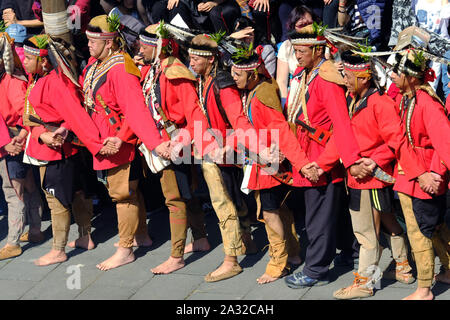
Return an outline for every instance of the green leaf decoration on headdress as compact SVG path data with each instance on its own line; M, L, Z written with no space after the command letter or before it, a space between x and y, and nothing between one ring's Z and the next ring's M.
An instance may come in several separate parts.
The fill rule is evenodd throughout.
M48 45L48 36L46 35L38 35L33 37L36 39L37 47L40 49L46 49Z
M160 38L164 39L168 39L170 37L170 33L165 26L164 20L161 20L158 27L157 26L157 31L160 37Z
M120 18L118 14L113 14L107 17L107 21L109 29L108 31L111 32L117 32L120 28L121 24L120 22Z
M417 51L415 50L413 51L414 55L414 62L413 60L414 65L421 68L425 65L426 59L422 51Z
M218 43L225 37L226 33L225 31L220 31L210 35L210 38L216 42L217 43Z
M366 40L366 45L362 45L358 43L358 48L361 53L369 53L371 52L373 48L371 46L367 45L367 41ZM366 55L362 54L360 55L365 61L369 61L370 59L370 57Z
M325 31L326 30L328 26L326 25L324 26L322 22L319 25L317 22L313 22L312 27L317 36L323 36Z
M4 21L2 20L0 20L0 32L4 32L6 31L6 27Z
M253 54L253 43L250 43L249 47L237 48L237 50L232 56L233 60L238 64L250 58Z

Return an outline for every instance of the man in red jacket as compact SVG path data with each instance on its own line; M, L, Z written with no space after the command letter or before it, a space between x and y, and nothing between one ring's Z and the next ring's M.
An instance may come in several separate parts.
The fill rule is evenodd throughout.
M246 131L254 130L243 113L240 95L230 74L219 69L218 52L218 47L215 41L204 35L198 35L192 39L189 49L190 64L193 70L198 76L197 92L199 97L200 106L208 122L207 132L215 134L213 140L219 143L216 150L221 156L224 149L220 150L219 146L224 147L227 135L234 128L239 128ZM218 281L229 278L243 271L237 261L237 256L248 253L247 248L252 245L250 225L245 229L240 230L239 221L239 214L244 221L247 210L239 187L242 174L242 170L231 163L224 162L224 157L220 156L217 164L211 161L203 160L202 165L203 175L208 186L210 196L213 207L218 217L224 247L225 257L223 264L216 270L208 274L204 279L208 282Z
M358 143L364 161L357 165L352 166L348 169L347 182L351 217L354 233L360 244L359 265L353 285L339 290L334 293L334 298L343 299L363 298L373 295L374 284L379 280L378 265L381 254L379 242L380 223L389 232L386 236L391 245L392 255L396 262L395 279L405 283L410 283L414 281L407 258L407 249L403 232L393 213L393 201L394 197L392 189L393 177L393 162L397 157L411 178L415 178L425 172L416 153L407 145L406 137L401 127L401 122L396 111L394 102L385 94L377 89L372 81L372 68L371 63L360 56L349 51L341 54L345 72L344 81L349 93L347 101L352 128ZM329 171L340 161L333 135L325 150L316 161L320 168ZM370 174L376 167L378 171L377 175Z
M237 86L241 91L243 101L244 113L256 131L258 138L256 151L265 159L275 158L277 162L281 160L277 155L277 148L290 162L295 169L299 170L309 162L288 125L282 111L279 90L275 80L269 76L262 63L262 58L256 53L244 51L241 55L233 56L232 74ZM300 264L298 237L294 227L293 214L282 205L287 194L287 187L274 177L275 172L267 167L263 168L263 163L258 164L255 160L246 170L250 172L246 188L255 191L255 195L258 205L257 215L259 220L264 221L269 241L269 254L271 258L263 275L256 280L261 284L272 282L286 275L289 268L288 263Z
M28 132L23 124L22 119L27 83L21 62L14 49L14 41L4 32L0 36L0 40L3 44L0 54L4 59L0 64L0 95L3 99L0 105L0 114L5 120L9 132L8 137L12 138L10 143L4 147L7 153L0 162L0 173L3 183L2 187L8 207L8 241L6 246L0 250L0 260L16 256L22 252L19 241L41 242L44 238L41 228L42 203L39 191L34 180L33 172L37 170L37 167L23 163L23 150ZM30 226L29 231L22 235L27 220Z
M418 287L416 291L404 299L420 299L424 300L433 299L433 294L430 289L434 274L434 255L433 246L442 248L442 239L439 233L445 229L437 227L442 223L443 214L445 210L445 194L448 182L446 176L450 162L450 131L450 124L445 110L442 103L428 83L434 79L432 70L426 67L427 60L419 50L409 49L401 53L396 54L396 65L391 77L402 94L397 96L398 111L403 123L409 145L419 154L429 175L426 185L421 181L408 179L406 170L398 165L398 175L394 188L398 193L405 218L408 236L416 262L417 270ZM448 264L448 252L445 260L441 259L444 263ZM448 265L444 266L445 270L449 269ZM435 184L430 188L426 186ZM448 275L448 271L444 276Z
M305 27L299 32L291 35L291 40L300 67L292 80L285 111L302 149L310 161L315 161L323 151L327 142L327 138L331 131L336 138L336 146L339 151L343 164L347 168L360 159L358 144L352 131L347 111L342 77L331 61L327 61L324 56L327 43L320 27L314 24ZM293 186L297 187L293 192L304 192L306 211L305 224L309 242L303 271L285 278L286 284L292 288L299 288L317 285L323 285L329 282L328 277L329 266L336 254L336 223L339 210L344 210L341 201L346 197L343 179L344 171L342 165L338 165L327 174L318 177L317 172L310 170L305 165L300 172L293 172Z
M172 39L162 38L157 29L159 25L155 24L147 27L140 35L140 52L143 57L144 65L141 71L142 75L141 79L145 100L160 133L161 139L168 141L175 138L175 129L187 130L189 136L187 143L189 147L193 136L193 125L194 119L200 119L202 127L206 125L206 120L200 110L194 84L195 77L176 57L171 55L176 45ZM163 263L150 270L156 274L167 274L184 267L184 253L194 250L204 251L209 250L210 246L206 236L202 213L193 207L196 200L190 190L193 166L189 163L168 163L156 169L150 162L153 171L158 173L169 214L172 247L170 257ZM194 241L190 248L185 247L188 224L192 227ZM191 161L191 150L184 156ZM155 157L155 161L160 161Z
M27 161L40 166L41 183L51 212L52 219L53 245L51 251L35 261L36 265L43 266L68 260L65 252L70 226L70 207L79 227L79 238L70 245L91 249L95 246L90 237L91 224L90 220L93 213L92 200L88 198L88 191L86 186L90 185L95 177L91 167L85 162L79 148L71 142L65 140L48 126L49 124L57 128L72 128L67 119L76 118L83 122L81 126L86 130L92 129L96 130L97 135L87 136L84 131L78 130L90 151L95 154L105 151L108 147L103 145L98 137L98 131L92 121L85 121L77 115L83 111L75 89L67 87L51 64L48 56L49 48L49 39L47 35L33 36L24 42L25 57L24 64L26 71L32 75L25 99L23 123L31 126L31 135L29 139L25 157ZM30 116L34 116L38 120L33 120ZM45 124L40 124L35 121L41 121Z
M150 245L151 241L148 236L146 223L145 204L138 188L138 180L140 176L140 159L136 157L136 136L143 141L149 150L154 150L158 155L169 158L170 141L164 141L158 131L145 103L140 84L140 72L130 57L121 46L124 42L120 40L118 31L120 23L112 21L105 14L92 19L87 27L86 34L88 38L91 57L83 73L83 87L85 106L88 113L97 127L100 134L100 138L106 142L113 142L119 151L114 155L107 157L98 156L94 157L94 168L104 182L113 201L117 203L116 207L118 216L119 240L118 249L114 255L97 266L100 270L108 270L134 261L133 245Z

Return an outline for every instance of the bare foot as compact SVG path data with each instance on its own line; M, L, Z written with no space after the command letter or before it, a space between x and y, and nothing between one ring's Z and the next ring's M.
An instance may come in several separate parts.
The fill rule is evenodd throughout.
M149 236L146 234L144 235L138 235L134 237L133 243L133 247L148 247L152 246L153 242ZM113 244L115 247L119 247L119 243L117 242Z
M293 265L301 265L302 261L300 257L300 256L296 255L298 256L290 257L288 259L288 263L292 264Z
M441 283L449 284L450 286L450 270L446 270L445 273L436 274L435 276L435 280L438 282L443 282Z
M417 290L412 294L402 299L403 300L433 300L434 296L430 289L431 288L417 288Z
M79 238L74 241L69 242L67 245L68 246L72 248L80 248L88 250L91 250L95 248L95 245L91 238L89 234L85 236Z
M155 268L151 269L151 272L155 274L168 274L173 272L184 267L185 265L184 259L181 257L177 258L173 257L169 257L169 259Z
M49 265L63 262L67 260L67 256L64 251L52 249L51 251L38 259L34 261L35 265L40 266L45 266Z
M186 245L185 248L184 253L196 252L200 252L209 251L211 248L207 238L203 238L196 240Z
M279 279L279 278L272 277L264 273L261 277L257 278L257 283L259 284L263 284L273 282Z
M135 259L132 248L127 248L119 247L113 256L101 263L96 266L99 270L106 271L110 269L116 268L129 263L133 262Z
M258 278L257 279L258 284L263 284L273 282L287 275L287 271L285 269L280 277L273 277L265 273L260 277Z

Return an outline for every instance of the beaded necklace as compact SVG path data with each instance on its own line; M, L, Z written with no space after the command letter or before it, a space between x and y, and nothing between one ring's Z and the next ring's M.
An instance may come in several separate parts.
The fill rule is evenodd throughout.
M157 105L159 104L155 90L157 84L157 80L161 70L160 63L151 65L150 70L146 76L142 89L146 104L150 110L152 116L155 121L157 127L160 132L164 129L164 121L157 109Z
M206 99L208 98L203 96L204 91L203 93L205 87L207 88L211 82L212 81L212 77L210 76L209 75L205 85L203 84L204 80L202 76L200 76L198 83L197 89L199 89L197 91L199 99L199 103L203 113L207 116L207 112L205 104L205 97Z
M307 91L308 93L308 88L310 84L315 78L318 74L321 66L326 60L322 59L318 65L312 69L309 76L309 80L307 80L307 73L305 68L302 72L296 79L300 78L300 83L295 91L295 95L292 104L288 102L287 109L288 122L295 123L295 120L299 117L300 109L305 108L306 111L306 104L304 107L303 104L307 102L305 98ZM305 120L308 124L309 120L307 116L306 112L304 112Z
M414 142L412 138L411 131L411 121L413 113L415 106L416 96L413 96L410 101L405 101L409 99L408 98L405 94L401 99L400 106L400 114L402 121L406 112L406 122L405 120L406 127L406 131L409 143L413 146L414 146Z
M32 89L33 89L37 82L41 77L37 73L33 79L33 82L28 86L25 97L25 102L24 115L32 115L38 118L40 118L39 117L30 103L28 99ZM27 124L31 126L35 126L38 124L34 123L32 124ZM45 72L42 77L46 76L48 73L49 72ZM27 119L29 118L26 118L26 122L28 122Z

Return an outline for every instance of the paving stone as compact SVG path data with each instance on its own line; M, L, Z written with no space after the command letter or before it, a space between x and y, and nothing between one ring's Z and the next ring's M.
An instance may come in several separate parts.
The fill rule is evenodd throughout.
M46 277L42 280L22 297L23 299L34 300L66 300L73 299L79 295L83 290L87 288L101 275L101 271L91 267L87 267L83 265L61 264ZM75 278L79 275L79 281Z
M224 257L223 246L221 245L207 252L197 252L186 254L184 259L186 263L185 267L179 270L174 272L178 274L193 275L200 275L204 276L208 273L214 270L222 264Z
M130 298L136 291L128 287L116 286L108 286L98 285L94 283L94 284L90 286L86 289L80 294L76 298L76 300L101 300L105 299L112 300L125 300Z
M228 279L212 283L204 282L199 286L198 291L214 293L229 293L243 295L247 294L250 291L257 285L254 275L252 271L248 269L244 269L244 271L238 275Z
M374 296L368 298L364 298L364 300L400 300L405 297L411 294L416 290L415 286L412 287L408 289L406 288L395 288L395 290L377 290L374 295Z
M34 286L35 286L37 282L31 281L8 280L0 280L0 288L3 288L0 291L0 300L15 300L19 299L28 291Z
M117 228L117 219L113 209L97 207L93 223L93 238L97 245L96 249L90 251L67 248L68 260L60 264L44 267L34 266L33 261L48 252L52 246L51 223L48 217L42 222L42 230L46 232L47 240L41 244L22 244L25 252L19 257L0 262L0 299L123 299L146 300L304 300L333 299L332 293L340 288L350 285L353 281L353 269L330 266L331 283L325 286L299 289L291 289L286 286L283 279L268 284L260 285L256 284L256 278L263 274L269 258L267 249L255 255L239 257L239 262L244 269L242 273L230 279L214 283L204 283L204 276L215 269L222 263L224 255L216 218L213 214L207 214L205 219L212 250L205 253L194 253L185 255L187 266L169 275L153 275L150 270L166 260L170 254L170 232L167 211L154 212L148 216L148 230L154 241L152 248L135 248L136 259L133 263L105 272L96 269L96 265L108 258L116 251L114 243L118 241ZM381 283L382 288L369 300L400 299L416 291L417 284L407 285L383 279ZM253 226L252 231L255 241L260 249L268 243L263 224ZM438 283L431 288L437 300L450 300L449 286ZM72 290L68 288L68 279L74 275L72 268L80 265L80 287ZM0 247L6 243L7 229L7 217L0 214ZM379 266L382 271L388 266L391 260L390 249L384 249ZM77 225L72 223L69 234L69 241L75 240L78 236ZM439 272L440 262L436 258L436 272ZM303 269L302 264L295 272ZM73 286L76 282L69 282ZM99 210L104 211L98 215Z
M186 299L189 300L242 300L243 296L238 294L226 293L221 294L219 293L215 293L203 292L195 291Z
M42 280L45 276L57 267L57 265L43 266L36 266L33 261L40 257L48 252L48 249L44 248L36 247L31 249L24 252L21 256L11 259L11 261L2 268L0 272L0 279L11 280L19 280L38 281Z
M245 295L243 299L248 300L299 300L308 292L309 288L301 289L292 289L286 286L283 279L279 279L274 282L261 285L257 284L252 290Z
M176 300L182 300L187 298L203 281L203 277L194 275L188 276L177 274L173 274L169 275L155 275L130 298L134 300L163 300L167 299Z
M154 276L153 275L149 268L139 264L135 260L135 262L125 265L115 269L109 270L107 272L103 272L101 276L100 275L96 281L96 285L110 286L114 286L139 289Z
M321 286L314 286L309 289L301 299L304 300L333 300L333 293L339 289L350 285L353 283L354 277L351 270L349 272L349 268L330 268L330 278L331 282L329 284Z
M450 300L450 286L446 284L440 283L435 283L432 288L432 291L434 295L436 300Z

